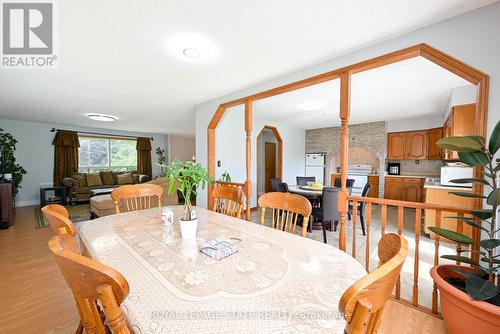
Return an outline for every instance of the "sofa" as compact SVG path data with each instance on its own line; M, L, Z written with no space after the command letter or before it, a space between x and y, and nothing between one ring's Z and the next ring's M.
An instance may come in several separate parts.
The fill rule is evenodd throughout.
M70 194L70 199L78 202L83 201L88 201L90 198L90 192L94 189L113 188L127 184L135 184L148 182L150 180L149 176L132 172L122 172L100 171L102 172L90 173L76 173L69 177L65 177L62 181L63 185L69 188L68 194Z
M90 204L91 218L103 217L108 215L115 214L115 210L114 203L112 199L110 193L106 195L101 195L95 196L90 199ZM168 191L169 189L169 180L165 178L158 178L151 181L146 182L146 183L159 185L163 188L162 203L163 206L170 206L179 204L178 198L176 193L173 195L169 195ZM120 212L126 212L127 210L123 202L120 205ZM153 200L152 204L153 206L158 205Z

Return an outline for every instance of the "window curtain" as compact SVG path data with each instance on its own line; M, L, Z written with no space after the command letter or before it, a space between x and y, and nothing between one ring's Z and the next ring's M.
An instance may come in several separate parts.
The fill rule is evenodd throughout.
M68 177L78 172L78 155L79 141L77 132L70 131L58 130L52 143L55 146L54 151L54 169L53 180L54 186L61 186L63 178Z
M141 138L137 138L137 142L136 146L137 152L137 170L139 174L143 174L148 176L152 179L152 167L151 152L152 148L151 146L151 142L149 138L145 138L139 137Z

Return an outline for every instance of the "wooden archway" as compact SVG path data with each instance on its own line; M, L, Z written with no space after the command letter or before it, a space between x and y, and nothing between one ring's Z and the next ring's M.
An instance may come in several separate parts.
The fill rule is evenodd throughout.
M281 178L283 177L283 141L281 136L277 127L268 125L264 125L257 136L258 139L264 130L267 129L272 131L278 143L277 156L278 154L277 165L277 173L276 177ZM257 147L257 180L259 180L259 174L258 170L259 160L259 156L258 145Z
M215 130L228 107L245 104L246 163L246 193L248 201L252 193L251 184L251 153L252 109L254 101L281 94L336 79L340 79L340 107L339 114L341 121L340 157L341 161L341 189L339 195L340 226L339 249L346 250L346 221L348 206L348 193L346 188L348 152L348 124L350 113L351 76L354 74L416 57L421 56L448 70L477 86L476 123L476 133L482 136L486 135L489 80L488 75L427 44L423 43L380 56L298 81L220 104L207 128L208 140L208 172L213 177L215 173ZM482 194L482 186L474 184L473 191L478 194ZM475 168L475 177L481 177L483 171L479 168ZM209 207L212 207L211 189L208 190ZM482 206L481 200L477 198L475 202L477 209ZM475 240L479 239L479 232L475 229ZM250 212L248 207L246 220L250 220Z

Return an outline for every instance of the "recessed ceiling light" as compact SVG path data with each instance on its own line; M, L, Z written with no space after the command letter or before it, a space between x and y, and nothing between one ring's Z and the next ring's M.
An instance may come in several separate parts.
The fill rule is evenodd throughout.
M87 117L92 120L104 122L113 122L118 118L116 117L111 115L99 114L87 114Z
M183 50L184 57L185 56L189 58L194 58L192 59L200 58L201 54L202 53L198 50L193 48L187 48Z
M305 110L306 111L316 111L326 107L326 103L319 101L310 101L312 102L308 102L301 105L301 109Z

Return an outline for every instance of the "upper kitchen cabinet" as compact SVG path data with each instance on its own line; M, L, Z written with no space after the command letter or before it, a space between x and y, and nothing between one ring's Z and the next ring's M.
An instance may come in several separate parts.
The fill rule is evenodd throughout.
M406 160L420 160L427 159L427 131L425 130L423 131L416 131L406 132L406 148L407 146L406 155Z
M475 134L476 130L475 114L476 104L468 104L464 105L458 105L453 107L447 120L444 127L444 137L455 136L463 136L468 135ZM459 158L457 152L446 150L444 153L444 158L447 160L455 160Z
M441 160L444 158L444 154L442 149L437 145L436 144L437 141L443 138L443 135L444 129L441 127L438 128L430 129L427 132L428 136L427 137L428 150L427 151L428 160Z
M387 151L389 160L406 160L406 136L404 132L396 132L394 133L388 133L388 147Z
M387 150L388 154L388 160L420 160L427 159L427 133L426 129L421 131L398 132L388 133L388 146Z

